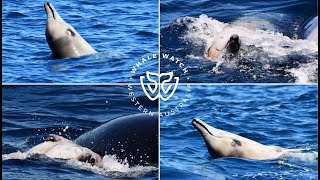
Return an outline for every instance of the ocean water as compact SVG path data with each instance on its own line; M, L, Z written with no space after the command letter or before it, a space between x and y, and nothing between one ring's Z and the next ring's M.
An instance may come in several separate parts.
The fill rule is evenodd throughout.
M82 134L112 119L132 114L140 113L137 108L129 99L127 86L3 86L2 103L2 155L19 151L24 152L36 145L43 142L43 138L48 134L57 134L73 140ZM154 179L158 177L158 167L150 166L137 166L129 167L127 164L118 162L114 157L107 157L106 167L100 168L76 161L59 161L37 156L21 160L6 159L2 156L2 179L78 179L82 178L91 179L137 178L148 179ZM146 104L151 111L158 111L157 102L151 102L145 98L144 94L139 92L139 87L135 87L136 97Z
M317 108L318 98L317 90L318 86L310 85L291 86L255 85L214 86L204 85L192 85L191 88L190 96L182 108L179 108L180 112L173 115L162 117L160 123L161 132L160 141L160 173L161 179L213 179L217 180L234 179L264 179L268 180L291 179L318 179L318 145L317 140L318 126L318 112ZM296 154L295 157L266 160L253 160L237 158L223 158L213 159L209 154L202 136L191 124L193 118L199 118L213 127L245 137L266 145L275 145L287 148L299 149L303 149L303 153ZM161 101L161 111L166 111L174 108L177 104L177 100L170 100L165 103ZM182 87L176 92L175 96L183 97L187 87Z
M250 1L246 0L234 1L229 0L209 1L191 1L185 0L181 1L167 0L161 0L160 9L161 14L160 19L160 36L161 52L167 53L184 61L185 66L189 69L188 74L184 74L178 71L174 74L181 77L181 81L186 82L233 82L240 83L244 82L251 83L255 82L260 83L303 83L318 82L318 46L315 42L301 39L301 30L306 21L317 14L317 0L295 0L291 1L287 0L278 0L264 1L260 0ZM222 57L217 61L210 60L207 55L207 51L217 36L231 36L231 34L239 34L242 45L237 56L233 57ZM169 61L161 61L161 72L175 71L176 69ZM223 28L229 25L229 32Z
M135 78L130 79L132 66L141 58L158 52L158 1L154 0L145 1L141 0L131 1L113 1L109 0L97 1L77 1L73 0L65 1L57 1L51 2L57 11L64 20L75 28L78 32L98 53L94 55L76 58L72 58L61 60L56 60L52 59L51 52L45 37L46 19L46 14L43 5L45 1L33 1L3 0L2 5L2 71L3 82L10 83L49 83L53 82L58 83L73 83L77 82L86 83L132 82L135 82ZM143 73L147 70L152 71L157 71L158 67L158 61L151 61L147 66L143 66L139 73Z

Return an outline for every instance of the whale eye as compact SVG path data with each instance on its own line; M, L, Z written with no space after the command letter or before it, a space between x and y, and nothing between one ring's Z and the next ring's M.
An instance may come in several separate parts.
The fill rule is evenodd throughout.
M45 138L45 141L48 141L55 142L55 138L52 136L47 136L49 137Z
M233 139L232 140L232 145L235 146L241 146L241 142L239 140Z
M75 35L74 31L69 28L68 27L67 32L68 34L72 36L76 36Z

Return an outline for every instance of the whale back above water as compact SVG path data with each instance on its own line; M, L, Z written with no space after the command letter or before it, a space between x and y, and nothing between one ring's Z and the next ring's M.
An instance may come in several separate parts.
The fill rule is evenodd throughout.
M157 164L159 156L158 155L158 114L154 112L153 116L146 114L139 114L122 117L111 120L106 123L101 125L78 137L75 142L81 146L89 148L93 151L101 156L108 155L116 155L117 159L127 160L130 165Z

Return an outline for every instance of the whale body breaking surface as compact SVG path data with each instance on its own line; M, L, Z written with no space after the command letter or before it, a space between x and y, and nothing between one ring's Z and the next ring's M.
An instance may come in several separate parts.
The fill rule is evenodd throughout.
M199 119L195 118L192 122L192 124L202 135L205 141L208 151L213 158L230 157L234 157L250 159L261 160L274 159L282 157L295 153L301 152L301 149L288 149L277 146L272 146L264 145L254 141L241 136L212 127Z
M39 154L41 159L43 156L55 160L68 160L82 162L92 166L110 169L110 171L122 171L122 169L115 169L116 167L120 167L124 168L128 171L135 171L137 170L142 173L146 173L157 169L159 160L158 155L158 114L154 112L153 116L146 114L137 114L120 117L109 121L83 134L73 141L58 135L50 135L41 143L24 152L20 152L20 151L2 155L2 160L34 158L34 154L37 160ZM116 163L115 167L111 166Z
M47 15L46 32L46 39L51 51L54 58L59 59L89 55L97 52L92 48L88 42L84 40L76 30L70 25L64 21L55 9L51 3L47 2L43 4Z

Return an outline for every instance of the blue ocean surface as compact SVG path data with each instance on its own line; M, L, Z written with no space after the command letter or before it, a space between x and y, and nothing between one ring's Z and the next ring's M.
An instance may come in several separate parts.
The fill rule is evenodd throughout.
M318 99L317 86L312 85L308 86L301 85L299 86L293 85L289 86L257 85L212 86L208 85L193 85L190 92L186 92L189 87L180 87L173 97L181 97L165 102L161 102L161 112L171 112L170 116L163 115L160 122L161 133L160 140L160 175L161 179L212 179L216 180L235 179L257 179L262 180L297 179L301 180L308 179L318 179L318 145L317 141L318 125L318 112L317 107ZM253 140L265 145L274 145L294 149L302 149L304 152L296 154L294 157L281 158L268 160L253 160L238 158L223 158L213 159L208 152L205 143L201 134L195 129L191 123L195 117L218 129L233 133ZM182 105L179 103L182 98L189 99ZM184 97L186 94L190 94L189 98ZM175 114L171 113L173 108ZM176 110L177 105L179 112Z
M98 53L93 55L75 58L71 58L60 60L53 59L45 37L46 21L46 14L43 1L32 1L4 0L2 3L2 58L3 82L10 83L49 83L53 82L58 83L74 83L78 82L85 83L133 82L136 82L134 78L130 80L132 66L142 58L158 52L158 1L154 0L146 1L141 0L131 1L113 1L109 0L97 1L77 1L73 0L63 1L53 1L51 2L57 11L63 19L77 30L77 31ZM147 62L147 64L138 72L142 74L147 70L156 72L158 68L158 60Z
M141 113L131 101L128 94L128 86L3 86L2 103L2 155L12 153L19 151L24 152L34 146L43 142L43 138L48 134L52 134L61 135L72 140L84 133L112 119L132 114ZM74 162L63 161L61 162L37 156L21 160L8 159L4 160L2 156L2 178L15 180L20 179L93 179L135 178L150 179L154 179L158 177L158 167L150 166L151 167L139 166L129 167L124 164L111 161L109 165L111 169L106 168L102 169L88 165L78 164ZM145 96L139 87L135 87L136 97L140 99L140 103L144 102L148 109L153 111L157 111L158 102L150 102Z
M176 67L166 60L161 61L161 72L178 71L174 74L181 77L181 81L186 82L209 82L261 83L310 83L318 82L318 45L315 41L303 40L302 31L305 23L311 18L317 15L317 0L272 0L268 1L256 0L252 1L246 0L235 1L227 0L212 1L208 0L201 1L183 0L178 1L172 0L162 0L160 6L160 28L160 43L161 52L169 54L183 61L189 72L186 74L179 72ZM239 35L241 43L240 52L234 57L221 57L217 60L212 60L208 58L207 52L214 40L228 35L226 28L235 34Z

